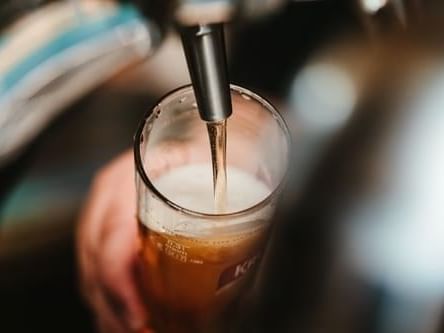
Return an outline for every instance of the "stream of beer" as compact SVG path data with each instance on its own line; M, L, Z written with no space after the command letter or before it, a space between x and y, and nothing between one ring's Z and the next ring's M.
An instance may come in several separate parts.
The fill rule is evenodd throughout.
M207 123L208 132L211 150L211 154L213 174L213 184L215 207L215 213L222 213L226 211L227 197L226 199L227 185L226 159L227 127L226 129L227 122L226 120L219 122L213 122Z

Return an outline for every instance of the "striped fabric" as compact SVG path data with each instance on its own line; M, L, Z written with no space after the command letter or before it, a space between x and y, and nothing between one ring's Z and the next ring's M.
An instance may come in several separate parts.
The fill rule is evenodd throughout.
M0 166L37 135L45 126L52 119L69 104L106 80L112 75L126 66L144 58L159 41L160 37L155 27L146 22L132 6L126 5L120 6L106 1L84 0L51 3L17 22L4 33L0 41Z

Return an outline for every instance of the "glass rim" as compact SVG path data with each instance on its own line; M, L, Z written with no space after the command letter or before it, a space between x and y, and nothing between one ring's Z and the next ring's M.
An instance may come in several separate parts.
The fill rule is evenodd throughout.
M212 219L223 219L243 216L260 209L272 200L280 191L284 183L288 173L289 156L287 156L287 166L282 177L277 186L274 187L267 196L253 205L241 210L224 213L207 213L194 210L183 207L170 199L159 191L149 178L145 170L140 147L142 142L148 139L149 135L142 140L142 136L146 125L153 114L156 107L162 104L164 100L188 91L193 88L191 84L186 84L164 94L144 115L138 127L134 137L134 142L133 146L136 171L146 187L161 201L174 210L193 217ZM262 105L265 110L269 112L282 130L289 150L291 142L290 137L290 133L287 125L283 118L271 102L246 88L241 87L234 84L230 84L230 90L246 95ZM288 150L287 155L290 155Z

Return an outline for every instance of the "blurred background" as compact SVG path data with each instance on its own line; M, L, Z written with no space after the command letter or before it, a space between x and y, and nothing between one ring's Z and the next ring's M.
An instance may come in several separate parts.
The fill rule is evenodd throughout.
M0 5L0 327L0 332L61 332L93 332L92 321L79 296L77 284L73 241L75 224L91 180L97 170L118 154L131 147L133 134L142 116L163 94L189 81L179 39L173 31L161 25L153 10L153 20L146 20L137 6L129 2L116 2L105 0L5 0ZM231 81L260 93L270 99L285 113L296 140L294 175L295 197L299 195L315 162L362 105L373 105L368 101L385 100L385 91L411 91L407 89L382 89L383 83L391 88L404 82L415 91L415 83L430 82L428 74L442 71L442 4L438 1L429 1L426 12L424 1L330 1L291 1L274 14L254 21L231 23L227 28L230 74ZM368 173L362 179L370 179L374 174ZM371 94L379 86L377 98Z

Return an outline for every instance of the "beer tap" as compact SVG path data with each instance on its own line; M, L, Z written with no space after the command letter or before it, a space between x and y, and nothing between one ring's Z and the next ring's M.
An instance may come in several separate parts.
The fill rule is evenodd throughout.
M190 26L183 26L179 29L181 33L183 46L187 61L188 67L194 90L200 116L205 122L221 122L228 118L232 113L230 89L228 75L223 27L223 23L212 23L210 24L202 24Z
M175 15L178 23L190 75L201 119L207 122L222 122L232 114L230 89L228 76L226 51L224 37L224 23L228 22L233 16L255 17L270 13L280 8L287 1L283 0L271 0L267 1L247 0L239 1L227 0L223 1L217 0L209 0L197 1L181 0Z
M185 54L199 112L201 119L209 123L220 123L227 119L232 113L230 86L228 74L226 51L224 36L224 24L232 18L234 14L246 9L251 13L252 9L262 11L268 11L283 1L260 2L256 1L241 1L237 3L230 0L226 1L208 0L199 1L180 0L174 15L182 40L183 49ZM259 6L252 6L252 3Z
M207 123L222 122L232 114L231 100L224 35L224 25L235 18L249 19L271 14L290 1L286 0L206 0L138 1L132 1L142 9L142 13L148 17L154 13L158 13L158 23L163 27L172 21L181 36L183 46L200 116ZM293 2L316 1L321 0L293 0Z

